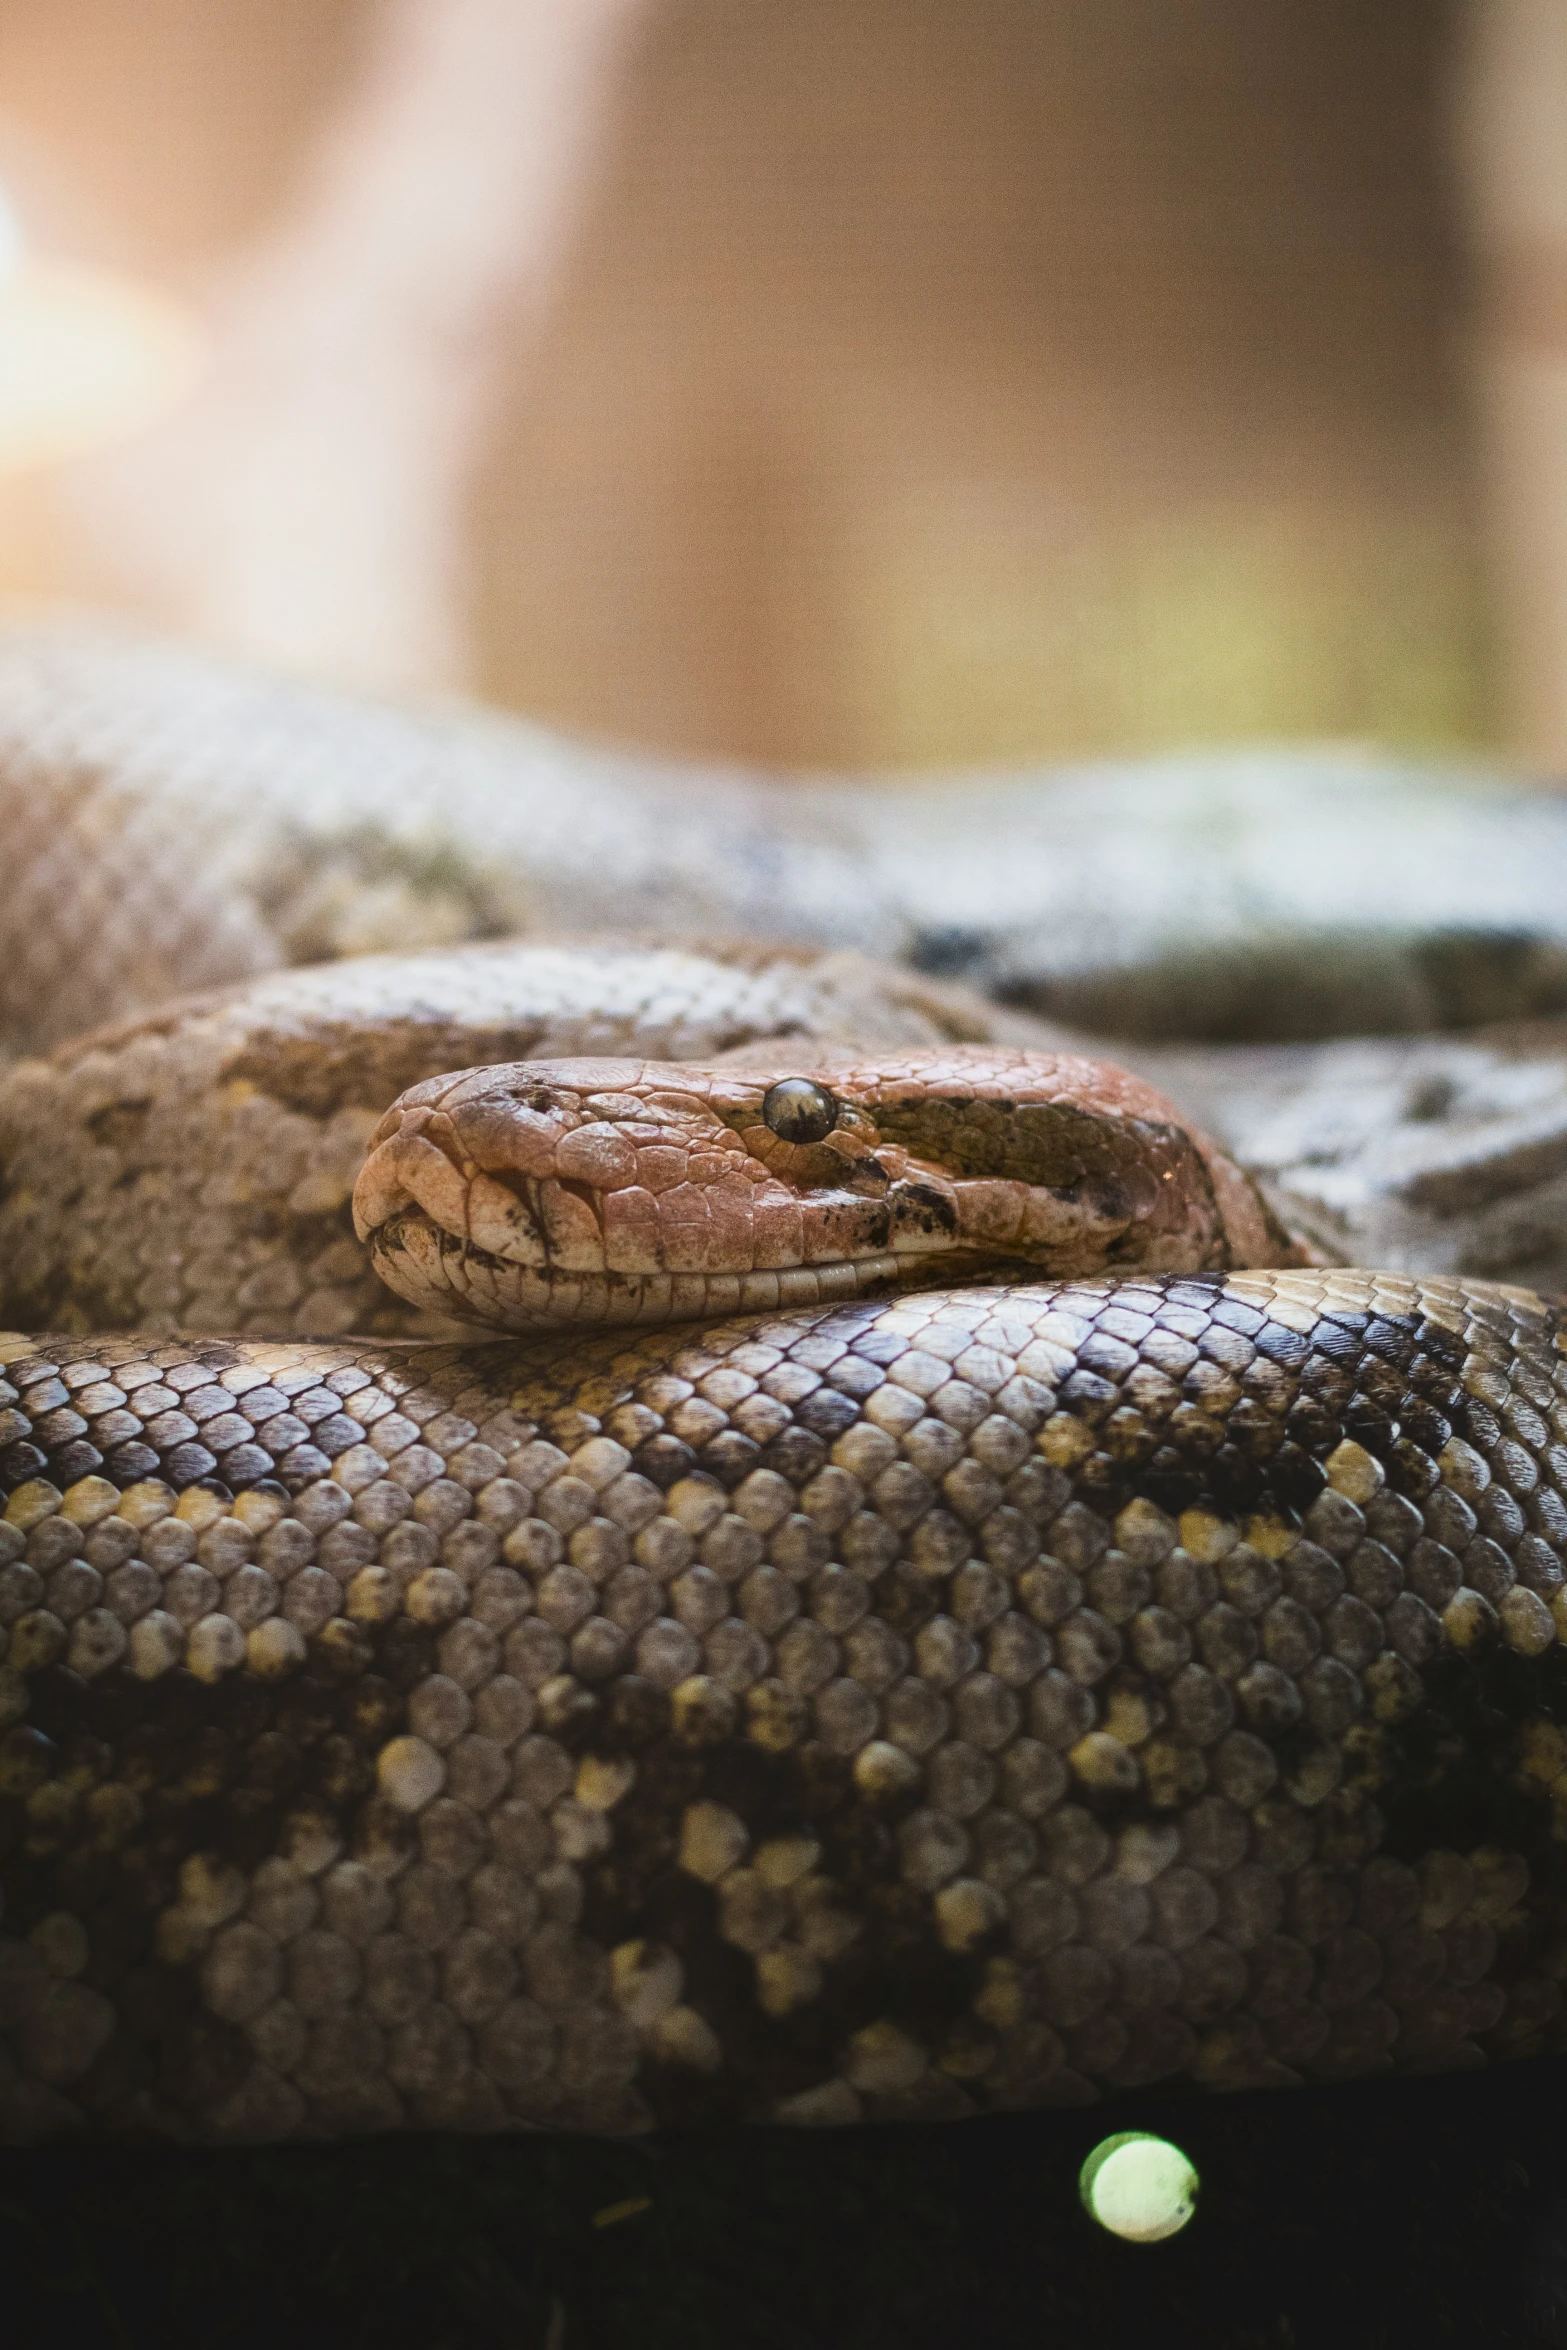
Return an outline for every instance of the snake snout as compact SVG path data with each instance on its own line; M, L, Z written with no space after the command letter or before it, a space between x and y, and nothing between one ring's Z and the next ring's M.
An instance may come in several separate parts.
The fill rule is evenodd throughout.
M418 1204L439 1222L461 1219L464 1186L460 1169L426 1134L429 1113L420 1109L400 1117L394 1109L378 1128L354 1188L352 1203L355 1233L362 1242L406 1208Z
M396 1104L378 1129L352 1195L354 1224L359 1240L390 1246L389 1229L416 1213L447 1237L512 1262L541 1267L552 1252L563 1262L582 1214L551 1215L552 1198L561 1185L530 1181L523 1168L537 1153L527 1123L487 1116L483 1100L455 1116L421 1105L400 1112ZM508 1151L485 1150L498 1135L512 1146ZM590 1208L586 1219L597 1230Z

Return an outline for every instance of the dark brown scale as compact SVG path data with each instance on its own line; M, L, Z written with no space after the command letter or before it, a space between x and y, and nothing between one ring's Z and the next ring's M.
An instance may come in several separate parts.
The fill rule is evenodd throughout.
M337 1814L369 1795L374 1784L373 1762L362 1746L352 1739L341 1735L330 1735L320 1744L305 1778L306 1791L321 1802L332 1814Z
M696 1456L690 1447L670 1434L662 1433L649 1439L637 1448L633 1455L633 1464L637 1471L662 1489L666 1489L680 1478L689 1474L696 1465Z
M696 1457L696 1466L729 1490L740 1484L761 1461L761 1447L737 1430L730 1429L723 1432L701 1448Z
M246 1873L254 1871L276 1849L282 1818L282 1804L270 1793L247 1787L229 1791L215 1841L227 1859Z
M1086 1369L1074 1371L1063 1383L1060 1391L1061 1403L1089 1426L1095 1426L1119 1404L1119 1390L1113 1381Z
M281 1799L293 1792L303 1780L306 1764L299 1741L278 1726L262 1732L250 1745L246 1757L246 1784L249 1789L268 1798Z
M539 1694L537 1716L540 1728L556 1739L568 1754L577 1756L589 1753L602 1742L604 1703L586 1687L563 1677L562 1681L549 1684Z
M1280 1436L1280 1421L1278 1413L1262 1402L1243 1396L1226 1417L1227 1440L1257 1461L1265 1460L1277 1448Z
M640 1755L667 1732L670 1706L665 1692L641 1677L630 1673L614 1680L603 1704L603 1727L606 1746L610 1751Z
M400 1615L386 1629L377 1648L377 1662L381 1672L394 1688L405 1692L418 1684L433 1668L433 1641L429 1632L420 1625Z
M337 1717L362 1748L378 1747L403 1727L406 1719L406 1700L390 1681L367 1670L356 1679Z
M120 1898L127 1914L149 1918L173 1899L177 1874L175 1858L160 1848L154 1835L138 1836L134 1845L120 1856Z
M859 1415L857 1400L851 1391L835 1382L806 1397L795 1409L796 1428L805 1430L824 1444L829 1444L857 1422ZM865 1392L872 1392L881 1382L877 1380L865 1387Z
M235 2091L251 2069L250 2050L238 2029L201 2014L187 2015L167 2029L161 2040L155 2078L159 2093L175 2111L197 2121Z
M323 1679L333 1683L351 1682L368 1672L375 1658L374 1644L365 1629L342 1616L329 1621L309 1644L311 1660L315 1670Z
M1262 1408L1281 1414L1289 1409L1298 1391L1298 1381L1293 1372L1282 1367L1275 1361L1260 1353L1243 1374L1242 1383L1244 1394Z
M298 1751L312 1748L330 1733L338 1718L338 1705L333 1691L323 1682L304 1674L291 1681L279 1696L273 1720L274 1729Z
M834 1423L824 1435L818 1426L794 1425L782 1431L763 1447L759 1455L759 1464L780 1474L798 1487L806 1483L828 1460L828 1435L835 1436L856 1422L857 1414L851 1409L846 1416L833 1415ZM689 1466L695 1466L695 1457L690 1455ZM807 1398L807 1404L816 1402L817 1398Z

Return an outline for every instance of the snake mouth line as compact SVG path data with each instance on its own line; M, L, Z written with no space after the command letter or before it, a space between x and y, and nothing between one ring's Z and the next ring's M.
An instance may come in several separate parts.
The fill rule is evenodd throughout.
M389 1288L423 1306L438 1306L458 1318L521 1332L570 1324L629 1325L689 1320L746 1311L828 1304L961 1280L971 1283L1004 1278L1039 1278L1040 1267L999 1254L943 1249L923 1255L883 1251L810 1265L732 1272L697 1271L628 1273L529 1266L495 1253L441 1225L422 1208L409 1205L371 1233L368 1244L376 1271Z

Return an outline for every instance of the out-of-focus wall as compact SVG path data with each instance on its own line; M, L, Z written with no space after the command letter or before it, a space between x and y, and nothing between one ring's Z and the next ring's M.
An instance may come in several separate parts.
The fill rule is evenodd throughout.
M949 0L657 0L621 92L603 163L541 321L509 346L499 413L473 458L465 527L470 675L483 690L572 727L675 749L825 765L1006 760L1259 735L1351 735L1404 743L1483 741L1493 726L1465 378L1466 293L1443 168L1449 9L1409 0ZM189 285L261 231L354 76L376 17L363 0L0 0L0 162L42 230ZM16 496L4 584L72 587L72 550L40 488Z
M285 201L306 140L356 72L373 0L0 0L0 163L40 237L61 239L94 257L146 269L186 284L263 226L271 210Z
M605 184L543 350L528 354L481 496L485 670L510 697L568 716L594 719L673 742L818 761L996 759L1215 734L1347 732L1411 740L1471 736L1487 723L1460 364L1460 292L1442 172L1443 9L1420 0L1099 0L940 0L671 0L659 15Z
M0 180L40 250L142 273L182 293L198 291L284 204L309 142L353 83L376 0L0 0ZM0 479L0 598L93 595L97 587L52 475Z
M1454 110L1478 296L1474 376L1483 458L1485 532L1503 674L1502 703L1509 742L1525 759L1567 772L1567 0L1466 0L1454 62Z

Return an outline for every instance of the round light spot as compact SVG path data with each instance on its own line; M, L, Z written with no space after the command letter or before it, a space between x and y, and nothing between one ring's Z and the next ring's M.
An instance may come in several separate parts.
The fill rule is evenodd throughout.
M818 1142L835 1129L838 1119L838 1103L826 1089L806 1078L786 1078L772 1085L764 1095L761 1106L763 1121L781 1139L793 1144L806 1145Z
M438 1794L445 1781L446 1766L440 1754L425 1740L416 1736L399 1736L383 1747L377 1759L377 1780L382 1795L399 1809L417 1813Z
M1130 2242L1153 2243L1178 2233L1193 2216L1199 2185L1197 2170L1181 2149L1151 2133L1122 2132L1100 2142L1084 2162L1078 2185L1085 2209L1102 2227Z

